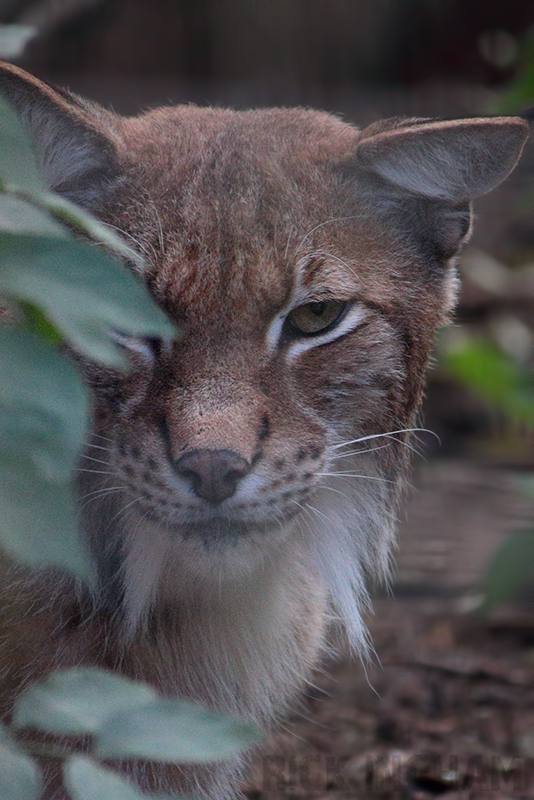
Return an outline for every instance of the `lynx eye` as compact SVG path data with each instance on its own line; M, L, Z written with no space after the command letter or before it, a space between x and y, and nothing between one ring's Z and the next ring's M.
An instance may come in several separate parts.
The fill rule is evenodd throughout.
M328 300L309 303L299 306L291 311L288 315L286 319L289 326L292 331L304 336L311 336L325 332L336 325L343 317L349 305L346 301Z

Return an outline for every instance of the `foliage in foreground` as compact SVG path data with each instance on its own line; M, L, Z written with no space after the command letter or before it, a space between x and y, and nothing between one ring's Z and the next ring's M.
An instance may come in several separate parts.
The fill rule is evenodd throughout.
M61 197L48 192L43 185L27 137L12 110L0 104L0 305L9 311L7 323L0 330L0 543L13 557L31 564L51 563L66 567L87 579L91 570L76 529L72 495L72 476L87 424L89 402L85 387L72 361L57 346L66 343L86 358L109 367L125 368L124 360L110 334L118 327L123 333L171 338L176 333L142 286L118 260L137 258L109 229Z
M0 728L0 800L38 800L42 788L39 773L30 754L62 759L66 786L75 800L146 800L145 796L131 786L127 779L118 776L114 771L99 764L98 760L121 759L139 759L178 764L212 762L233 757L257 741L258 733L254 726L227 718L184 699L163 699L150 687L93 667L58 671L41 683L30 687L18 700L10 728ZM71 736L83 736L90 745L82 751L60 744L46 744L35 740L35 732ZM33 737L17 743L16 734L22 730L30 731Z

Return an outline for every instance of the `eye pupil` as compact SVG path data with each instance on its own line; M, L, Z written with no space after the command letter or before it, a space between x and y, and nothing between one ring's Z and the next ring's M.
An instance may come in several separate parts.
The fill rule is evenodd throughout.
M322 316L326 309L326 302L317 302L309 304L309 308L312 313L316 316Z

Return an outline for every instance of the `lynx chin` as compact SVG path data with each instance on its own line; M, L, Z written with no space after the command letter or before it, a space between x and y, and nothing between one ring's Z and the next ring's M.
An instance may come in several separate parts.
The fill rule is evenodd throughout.
M396 512L408 466L410 430L415 428L429 352L436 330L448 320L456 293L455 259L471 228L471 200L498 185L513 170L529 130L521 118L480 118L451 121L391 118L361 129L323 112L297 108L238 111L188 106L161 108L135 118L124 118L5 64L0 67L0 94L13 105L30 131L49 187L89 210L121 236L144 260L129 264L184 336L171 345L115 333L133 368L127 376L82 361L93 398L93 431L79 467L80 533L88 541L100 579L96 594L78 592L70 578L46 571L31 575L4 562L3 592L8 601L0 615L2 709L7 717L22 686L60 666L97 665L149 682L165 694L197 698L215 708L267 724L280 715L305 684L324 647L329 619L340 619L356 653L367 647L363 615L369 603L367 581L387 575ZM234 762L203 769L134 765L127 770L140 788L151 791L198 791L218 800L235 797L243 764ZM53 764L47 763L48 798L66 798Z

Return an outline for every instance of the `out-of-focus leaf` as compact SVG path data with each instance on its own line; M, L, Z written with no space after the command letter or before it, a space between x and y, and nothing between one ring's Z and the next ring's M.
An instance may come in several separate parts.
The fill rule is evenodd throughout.
M10 24L0 24L0 58L8 60L14 59L21 55L29 42L36 34L35 28L26 25Z
M138 267L142 267L144 262L141 256L123 241L114 231L78 206L57 194L53 193L41 193L33 199L40 204L56 218L87 235L95 244L102 245L111 250L120 256L127 259Z
M534 63L532 63L525 68L522 77L513 83L494 106L490 109L491 113L507 115L508 114L517 114L534 104Z
M76 529L74 506L69 482L78 454L85 427L88 404L85 390L78 374L68 359L32 333L8 325L0 328L0 543L17 560L37 566L52 564L66 567L82 577L90 576L89 561Z
M513 598L525 585L530 577L534 576L534 530L527 530L514 532L495 553L487 570L485 583L486 587L483 609L489 610Z
M151 300L144 286L121 265L107 254L83 242L72 240L62 241L45 237L19 237L4 233L0 238L0 293L38 305L74 348L91 359L110 366L125 366L124 358L109 334L113 328L135 336L160 336L169 340L176 335L176 331L160 309Z
M42 788L37 765L20 750L4 731L0 735L0 800L39 800Z
M80 376L68 358L30 332L5 325L0 331L0 459L4 453L15 454L19 457L27 456L47 480L68 481L76 462L87 423L88 398Z
M534 32L530 29L519 41L519 69L515 78L505 87L498 101L490 106L487 113L496 114L517 114L534 105Z
M53 565L65 567L83 579L91 579L90 561L77 531L72 495L68 485L45 480L29 459L0 454L0 545L18 561L36 566Z
M0 100L0 180L3 187L32 193L41 193L45 191L44 185L39 173L36 160L26 131L16 114L7 102Z
M38 207L19 196L5 192L0 194L0 231L17 235L50 236L65 240L69 238L69 234L65 227L58 223L47 210Z
M38 336L42 340L52 345L57 346L65 341L39 308L35 305L26 301L19 302L19 308L23 315L27 328Z
M453 375L483 399L493 404L515 422L519 422L534 427L534 382L529 372L518 367L512 359L503 354L489 342L465 336L447 347L443 353L443 361Z
M162 700L117 714L106 722L96 737L95 755L104 758L139 758L168 763L188 763L211 762L234 756L260 739L260 732L255 726L232 719L185 700Z
M44 681L27 689L17 702L13 719L14 728L33 727L46 732L62 734L90 734L98 731L106 719L120 711L131 709L157 700L157 693L148 685L123 678L101 669L88 667L55 672Z
M149 800L148 796L143 794L137 790L126 780L120 777L111 770L97 765L90 759L86 757L71 757L66 763L64 767L65 783L70 794L74 800ZM156 800L173 800L169 795L158 795ZM174 800L187 800L184 795Z

